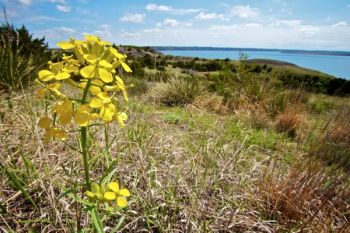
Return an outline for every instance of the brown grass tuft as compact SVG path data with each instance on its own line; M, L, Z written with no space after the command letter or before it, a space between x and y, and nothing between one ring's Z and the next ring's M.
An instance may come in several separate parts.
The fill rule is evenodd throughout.
M268 219L275 219L287 229L300 229L296 232L348 232L350 224L350 216L348 211L350 206L350 191L347 182L347 178L334 171L326 170L318 161L310 160L304 164L300 164L292 169L285 176L277 177L273 175L269 176L262 185L259 190L264 199L266 214Z
M290 137L296 137L297 133L297 129L300 123L300 116L296 112L291 110L288 110L278 116L277 119L276 128L278 131L287 133Z

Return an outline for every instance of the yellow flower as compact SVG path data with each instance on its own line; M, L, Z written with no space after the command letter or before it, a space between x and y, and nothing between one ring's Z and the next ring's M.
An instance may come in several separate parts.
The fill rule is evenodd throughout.
M91 184L91 191L87 191L86 190L85 195L91 199L96 200L102 200L103 196L103 193L101 188L100 185L94 182L92 183Z
M120 190L118 182L110 182L108 186L108 189L115 193L116 197L117 205L122 208L126 207L128 204L128 202L126 198L130 196L130 194L129 190L125 188L121 189Z
M39 127L46 130L46 132L44 136L44 142L47 143L52 139L57 138L61 140L66 140L67 136L66 132L64 130L53 127L53 122L50 118L46 117L42 117L39 121L38 123Z
M106 85L104 88L104 90L108 92L109 91L122 91L123 93L124 98L127 102L128 100L127 94L126 92L126 88L124 83L122 79L118 76L116 76L116 85L110 86Z
M100 117L103 121L108 122L112 121L114 116L116 113L116 107L112 102L112 101L106 92L102 92L98 94L97 97L93 97L90 102L89 106L93 108L101 110L100 111Z
M127 59L126 55L120 54L117 50L112 47L109 48L110 51L117 59L114 61L113 66L115 68L120 64L122 65L123 69L127 72L132 72L131 68L125 63L126 57Z
M120 127L122 128L126 127L125 126L124 120L125 122L128 118L127 114L123 112L118 112L116 116L116 119Z
M44 81L49 81L53 79L58 80L62 80L70 78L70 73L75 71L73 71L69 69L71 67L66 68L64 62L60 62L54 63L50 62L49 65L49 70L43 70L38 73L39 77L39 80Z
M90 86L89 88L89 92L93 95L98 95L101 91L102 93L103 83L104 85L103 81L96 79L92 81ZM85 88L87 84L87 82L85 81L83 81L79 84L80 88L85 89Z
M54 112L55 112L58 114L59 120L62 125L66 125L70 123L73 115L73 108L72 101L71 101L67 99L58 103L54 108Z
M90 122L98 118L98 115L97 118L95 113L91 113L91 108L86 104L82 105L80 105L77 109L75 113L75 114L74 118L76 123L80 126L88 126Z
M46 94L49 92L53 93L56 96L60 98L65 98L65 95L60 92L59 89L61 86L61 84L59 83L52 83L43 88L38 91L36 96L38 99L42 99L45 98Z
M106 123L113 120L117 121L120 127L124 127L127 116L124 112L117 110L115 101L117 101L116 92L122 92L125 100L128 100L126 91L126 87L122 79L116 75L119 67L127 72L132 72L130 68L126 63L126 55L119 53L117 49L113 48L111 43L103 41L98 37L90 35L86 35L84 41L80 41L73 38L57 43L58 47L70 51L60 57L58 62L49 62L49 69L41 70L38 74L38 82L50 82L37 92L37 97L40 99L45 98L47 94L51 94L60 99L53 104L53 111L58 120L46 127L46 139L57 138L66 139L66 132L56 126L57 122L63 126L70 124L73 118L75 124L81 127L85 127L90 125L92 121L97 120ZM73 87L80 90L82 94L78 101L73 90L71 95L66 96L61 92L62 90L71 91ZM106 199L111 198L112 193L106 196ZM70 86L66 89L62 89L62 82L65 87ZM74 99L74 106L71 100Z
M91 185L91 191L87 191L86 190L85 195L92 200L97 201L107 201L105 202L117 200L116 201L117 206L121 207L122 208L126 207L128 204L128 202L126 198L131 196L129 195L131 195L128 189L124 188L120 190L118 182L110 182L108 185L106 190L98 184L94 182Z

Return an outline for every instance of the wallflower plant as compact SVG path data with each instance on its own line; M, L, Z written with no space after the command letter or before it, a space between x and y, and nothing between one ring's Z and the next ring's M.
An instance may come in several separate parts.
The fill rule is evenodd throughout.
M37 98L46 100L46 115L41 118L38 123L39 127L45 130L44 140L46 144L55 139L65 141L70 135L70 133L76 131L71 129L78 125L80 134L80 145L84 168L85 191L85 195L95 208L92 212L95 227L100 224L95 224L96 221L100 222L97 211L100 203L114 203L119 208L123 208L127 206L128 202L126 198L130 196L130 192L126 188L120 189L118 182L111 182L105 187L96 183L90 183L89 170L88 147L88 130L90 126L105 125L115 121L122 129L125 125L125 122L128 118L126 113L118 108L119 95L126 101L128 101L125 84L119 75L123 69L126 72L132 72L126 62L126 56L120 53L108 42L102 41L98 36L86 35L84 41L76 40L72 38L68 41L61 42L56 45L65 51L58 62L48 62L48 69L39 71L37 81L42 87L37 93ZM75 97L78 95L73 93L78 93L79 98Z

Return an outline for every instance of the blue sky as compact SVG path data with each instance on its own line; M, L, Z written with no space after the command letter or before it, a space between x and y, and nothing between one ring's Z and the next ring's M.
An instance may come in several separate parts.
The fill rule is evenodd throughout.
M85 34L92 34L99 35L104 39L120 44L151 45L200 46L275 48L304 49L339 50L350 50L350 0L337 0L333 1L325 0L229 0L179 0L175 1L143 0L128 1L124 0L0 0L0 4L6 7L7 15L10 22L17 26L25 25L35 36L40 37L45 36L51 47L55 47L56 42L67 39L69 35L80 39Z

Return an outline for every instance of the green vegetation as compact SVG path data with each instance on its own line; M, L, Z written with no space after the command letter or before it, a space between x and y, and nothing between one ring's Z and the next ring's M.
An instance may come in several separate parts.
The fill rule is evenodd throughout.
M10 91L24 87L36 78L38 71L47 65L47 63L51 56L51 52L47 51L47 45L44 41L44 39L33 39L25 27L19 28L15 28L8 24L0 26L0 58L1 56L0 65L0 89L4 89Z
M65 145L77 145L77 140L72 129L64 143L43 144L41 132L37 124L38 115L45 115L48 106L35 98L32 90L41 88L34 82L22 90L13 89L12 97L0 93L0 178L0 227L8 232L75 232L80 227L81 232L92 232L102 221L107 232L348 232L350 225L349 209L350 199L349 175L350 169L350 105L349 92L340 81L324 74L288 65L241 59L236 61L165 56L151 49L132 46L118 47L119 52L128 54L128 63L133 70L132 74L123 74L127 91L130 95L128 103L118 103L117 109L125 109L129 118L124 129L119 129L115 123L110 123L103 127L88 126L89 148L89 174L91 181L115 179L130 190L131 196L128 207L118 212L106 212L99 221L95 211L82 209L87 200L78 193L84 172L80 153ZM70 92L69 86L63 86L62 91Z

